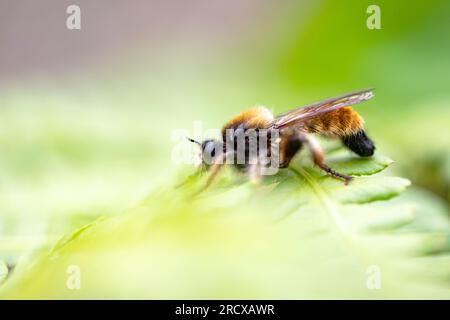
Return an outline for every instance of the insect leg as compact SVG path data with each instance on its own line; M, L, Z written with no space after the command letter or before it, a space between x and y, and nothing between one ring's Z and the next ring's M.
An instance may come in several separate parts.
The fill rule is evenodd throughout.
M320 145L317 140L312 136L305 133L300 133L298 138L308 146L311 151L314 163L317 166L328 174L336 178L344 180L344 183L347 185L352 178L352 177L342 174L332 169L324 163L324 153Z
M280 142L280 155L281 159L280 168L287 168L289 165L294 156L301 150L302 146L302 141L299 137L299 135L294 133L289 135Z
M209 174L205 187L205 189L208 188L217 176L220 170L223 166L225 161L225 154L223 154L221 155L216 157L213 164L210 166L209 171L208 169Z
M257 184L260 182L261 176L261 169L262 171L261 162L260 164L257 157L255 157L251 159L253 160L249 160L249 163L247 167L247 172L246 172L250 180L256 184Z

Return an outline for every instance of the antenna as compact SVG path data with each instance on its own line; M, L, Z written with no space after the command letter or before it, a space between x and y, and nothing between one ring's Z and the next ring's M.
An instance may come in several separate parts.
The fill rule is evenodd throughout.
M201 145L201 143L191 138L187 137L186 136L187 140L189 140L191 142L198 144L200 147Z

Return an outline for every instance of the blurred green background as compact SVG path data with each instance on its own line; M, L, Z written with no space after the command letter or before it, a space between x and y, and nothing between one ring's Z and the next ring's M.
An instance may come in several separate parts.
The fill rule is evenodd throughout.
M193 129L193 121L202 121L204 128L217 128L239 111L254 105L265 105L277 114L300 105L363 88L375 87L375 99L356 108L366 120L366 128L377 144L377 150L395 160L388 173L410 179L416 191L423 195L448 218L450 170L450 3L444 0L420 1L207 1L78 1L82 14L81 30L70 31L65 28L66 8L71 1L46 0L35 4L25 1L3 0L0 6L0 184L0 259L12 267L21 258L44 246L51 246L63 235L101 216L118 215L142 202L149 194L179 182L179 172L194 170L188 165L176 165L171 160L171 153L176 143L171 136L176 128ZM366 27L367 7L376 3L381 9L381 30L371 30ZM138 297L160 297L156 292L146 293ZM102 293L92 290L87 297L98 297ZM161 297L172 296L161 291ZM123 292L115 297L128 297ZM132 247L138 257L139 248Z

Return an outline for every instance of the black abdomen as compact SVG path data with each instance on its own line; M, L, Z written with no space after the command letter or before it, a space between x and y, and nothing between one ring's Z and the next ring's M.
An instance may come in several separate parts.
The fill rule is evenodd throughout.
M361 130L353 134L342 138L343 143L351 150L360 156L365 157L371 156L374 154L375 148L373 141L367 136L364 130Z

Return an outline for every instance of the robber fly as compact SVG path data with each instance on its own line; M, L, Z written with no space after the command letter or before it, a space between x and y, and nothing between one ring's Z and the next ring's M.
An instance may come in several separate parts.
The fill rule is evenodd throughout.
M369 138L364 130L364 123L362 117L349 106L371 99L374 95L372 90L363 90L318 102L291 110L276 117L265 107L257 107L244 111L233 118L222 128L222 141L208 139L202 142L187 138L192 142L197 143L201 148L203 161L210 173L208 184L212 181L224 163L224 159L231 153L232 158L235 159L236 148L236 133L240 132L245 134L250 131L263 131L269 147L264 152L270 155L273 146L275 145L279 153L278 168L287 168L294 156L305 146L310 149L313 162L319 168L331 176L343 180L346 184L353 178L334 170L325 164L324 153L317 140L312 134L318 134L328 138L340 138L344 145L361 157L368 157L374 154L375 147L373 141ZM251 160L251 156L247 150L245 154L243 163L234 165L239 169L247 173L258 172L252 169L262 164ZM231 137L232 145L226 143ZM212 160L205 164L206 157ZM246 146L248 146L248 140L245 140ZM277 137L273 139L275 132Z

